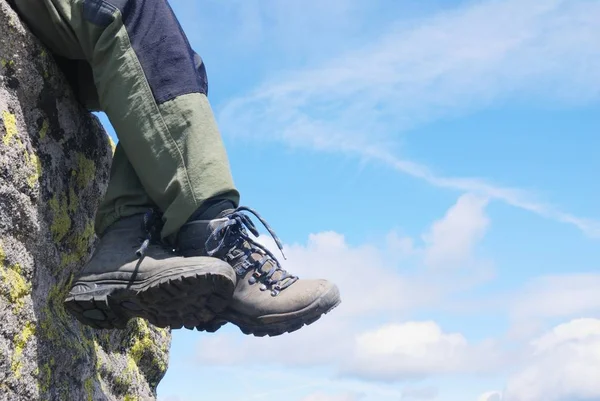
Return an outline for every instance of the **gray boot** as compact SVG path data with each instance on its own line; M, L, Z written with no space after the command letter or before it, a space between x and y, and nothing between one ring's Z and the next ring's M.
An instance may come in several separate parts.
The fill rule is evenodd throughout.
M192 329L213 319L217 313L223 311L233 294L237 276L227 263L213 257L197 257L185 258L178 256L160 241L160 216L152 212L142 215L137 215L123 219L109 227L103 235L93 256L75 281L65 301L66 309L84 324L101 329L123 328L131 317L140 317L159 327L180 328L184 326Z
M212 220L199 220L188 223L181 228L178 240L178 252L185 256L214 256L226 261L234 268L238 278L233 298L226 310L218 315L217 319L197 327L200 330L214 332L227 322L237 325L243 333L258 336L274 336L297 330L303 326L314 322L341 302L338 287L325 280L302 280L282 269L279 262L269 250L254 241L248 234L247 229L255 236L260 235L248 215L241 213L247 211L253 214L263 223L281 250L282 245L266 222L252 210L244 207L221 212L218 217Z

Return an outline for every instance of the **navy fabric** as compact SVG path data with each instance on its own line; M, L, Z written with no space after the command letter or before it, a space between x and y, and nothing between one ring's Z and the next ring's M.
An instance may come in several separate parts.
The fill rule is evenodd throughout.
M205 67L198 55L192 50L188 41L168 2L163 0L85 0L91 3L100 2L117 7L120 11L133 48L140 62L157 103L161 104L182 95L192 93L202 93L206 95L208 88Z
M111 4L105 2L101 0L85 0L83 3L83 16L85 20L94 24L105 27L109 25L114 19L113 15L117 8L117 7Z

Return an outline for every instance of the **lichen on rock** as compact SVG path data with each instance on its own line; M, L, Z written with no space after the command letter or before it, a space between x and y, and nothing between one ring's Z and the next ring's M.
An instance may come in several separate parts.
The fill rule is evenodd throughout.
M63 299L76 272L85 264L97 241L93 228L93 220L98 203L106 188L114 146L96 117L81 106L48 52L20 21L4 0L0 2L0 400L155 400L156 388L167 368L170 333L154 327L139 319L132 320L126 330L95 330L80 324L63 309Z

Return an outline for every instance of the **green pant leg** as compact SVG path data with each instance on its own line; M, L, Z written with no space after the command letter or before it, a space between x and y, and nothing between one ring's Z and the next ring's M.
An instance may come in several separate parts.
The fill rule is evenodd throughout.
M163 210L165 219L164 237L172 236L205 200L216 197L228 198L237 204L240 197L233 184L225 149L206 95L202 90L203 77L199 76L189 44L165 0L119 0L102 2L103 8L98 8L98 0L79 0L72 3L71 24L78 37L92 67L101 105L114 126L124 150L148 195Z
M148 195L141 184L123 149L122 145L119 143L116 147L112 163L110 179L107 190L103 199L98 208L95 221L95 229L99 236L112 224L121 218L144 212L156 206L152 200Z
M226 153L209 103L203 88L207 80L199 74L189 45L167 3L163 0L116 0L112 2L95 0L44 0L57 8L77 37L81 49L92 68L102 110L106 112L119 137L120 143L147 194L164 213L165 221L163 236L171 238L195 210L207 199L218 197L232 200L236 205L239 201L239 195L233 184Z

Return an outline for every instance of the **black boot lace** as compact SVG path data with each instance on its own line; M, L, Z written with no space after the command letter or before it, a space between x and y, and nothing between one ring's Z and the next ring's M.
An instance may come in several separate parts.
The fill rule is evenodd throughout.
M206 251L209 256L226 251L228 260L239 257L241 251L245 256L242 263L236 266L237 274L243 274L253 267L254 272L249 281L250 285L261 281L261 290L271 289L271 296L276 296L283 290L290 286L299 279L282 268L280 263L271 251L251 238L247 231L248 229L255 237L259 237L259 232L249 216L241 212L247 211L253 215L260 221L270 234L285 259L281 242L269 225L255 210L242 206L222 217L224 221L214 228L205 243ZM262 271L262 267L269 261L273 262L270 270L266 272ZM250 257L254 253L264 254L261 260L255 260ZM244 246L245 242L249 246Z
M136 250L136 256L143 258L147 249L150 244L162 244L161 232L164 224L161 213L154 209L149 209L144 215L142 223L142 228L147 236L139 238L142 243L140 248Z

